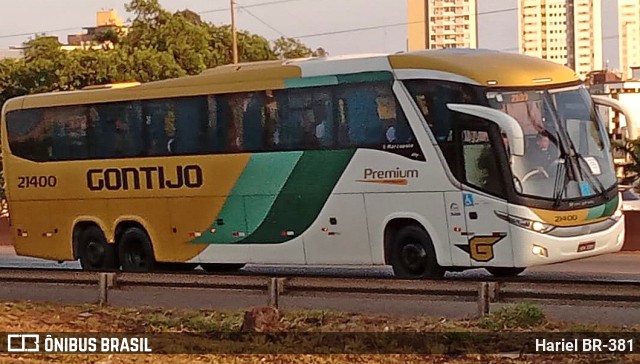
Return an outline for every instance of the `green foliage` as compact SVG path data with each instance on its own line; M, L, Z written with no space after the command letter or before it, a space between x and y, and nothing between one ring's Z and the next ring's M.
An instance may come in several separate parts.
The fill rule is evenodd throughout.
M95 38L97 44L108 41L114 46L96 50L85 50L63 51L56 37L38 36L25 43L25 58L18 60L6 59L0 61L0 102L4 103L7 99L28 94L64 90L74 90L94 85L130 81L146 82L197 74L206 69L232 62L232 39L230 26L217 26L203 21L198 14L188 10L171 13L162 8L158 0L131 0L126 6L127 11L133 13L134 18L128 32L106 31ZM280 57L310 56L310 50L299 41L291 39L281 39L272 44L264 37L241 30L238 34L239 62L270 60Z
M311 49L307 47L298 40L290 38L281 37L274 42L274 51L276 55L280 58L289 59L310 57L313 53Z
M516 329L518 328L523 329L535 327L542 325L546 320L544 312L535 304L522 303L521 304L505 306L493 312L479 320L478 327L490 330Z

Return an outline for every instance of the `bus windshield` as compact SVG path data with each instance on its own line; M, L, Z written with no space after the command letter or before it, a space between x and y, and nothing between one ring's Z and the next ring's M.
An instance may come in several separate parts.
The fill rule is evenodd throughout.
M508 114L518 121L524 133L525 141L525 152L523 156L510 156L511 169L516 191L522 195L552 199L558 201L593 196L610 189L616 182L613 163L606 133L599 120L589 93L583 86L559 89L537 89L533 90L513 89L491 90L486 94L491 106Z

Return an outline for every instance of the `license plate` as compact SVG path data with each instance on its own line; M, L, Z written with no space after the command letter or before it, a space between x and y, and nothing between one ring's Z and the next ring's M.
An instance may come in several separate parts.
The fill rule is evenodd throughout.
M596 243L594 242L589 242L585 243L581 243L578 247L577 253L578 252L584 252L594 250L595 248Z

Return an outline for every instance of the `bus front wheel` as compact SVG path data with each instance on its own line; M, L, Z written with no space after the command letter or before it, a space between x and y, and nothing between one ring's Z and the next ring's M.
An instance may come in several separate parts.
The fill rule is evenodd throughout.
M123 271L134 272L149 272L154 270L157 264L155 259L153 250L150 239L145 231L137 227L133 227L125 230L120 239L119 246L119 255Z
M443 278L445 271L437 262L435 250L432 242L429 236L422 228L413 225L401 228L395 235L391 249L390 262L396 277L413 279L420 278Z
M88 226L81 234L77 243L78 254L81 266L85 270L93 271L104 270L114 270L118 267L114 244L109 244L106 240L105 236L101 229L96 226Z

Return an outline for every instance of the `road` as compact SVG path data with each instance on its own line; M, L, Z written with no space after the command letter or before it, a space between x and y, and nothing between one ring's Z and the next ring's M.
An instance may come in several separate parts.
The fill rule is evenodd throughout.
M476 301L457 300L453 301L442 298L423 299L413 296L394 295L369 297L365 294L319 294L285 295L280 298L281 308L290 310L315 309L408 316L421 315L451 319L473 318L477 311ZM147 287L114 289L109 291L109 304L116 306L127 307L140 306L232 310L267 304L266 292L186 288L174 289ZM640 253L620 253L553 265L532 268L523 274L529 278L552 279L580 279L584 280L601 279L640 281ZM640 325L640 304L604 304L594 307L593 303L569 302L542 303L541 306L550 319L584 323L600 323L616 325ZM0 300L24 300L56 302L67 304L83 304L97 302L97 286L20 283L3 283L0 287ZM389 268L306 267L247 266L244 271L262 274L287 274L294 275L305 274L335 276L353 276L384 277L392 275ZM69 262L60 264L43 260L16 256L12 247L0 247L0 267L79 269L78 262ZM476 278L490 276L482 270L473 270L467 272L450 274L447 276ZM502 304L492 304L493 310Z
M546 266L534 267L525 271L522 276L529 278L550 279L579 279L584 280L599 279L612 279L617 280L640 281L640 252L622 252L620 253L612 254ZM319 267L248 265L243 271L250 273L265 274L311 275L344 276L389 277L393 275L389 267ZM79 262L69 262L59 263L46 260L16 256L12 246L0 246L0 268L34 268L57 269L80 269ZM475 269L459 273L448 273L446 277L465 277L472 278L491 277L484 269Z

